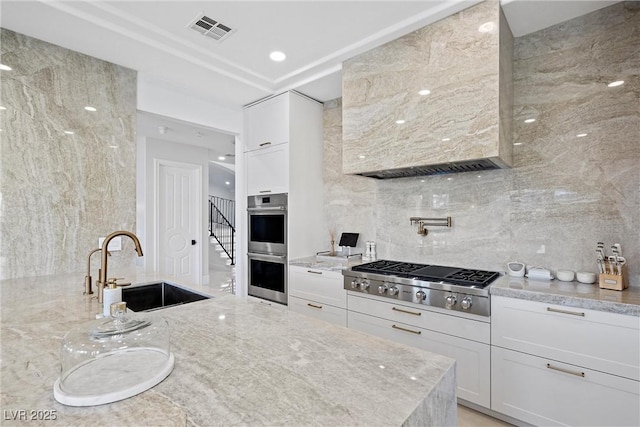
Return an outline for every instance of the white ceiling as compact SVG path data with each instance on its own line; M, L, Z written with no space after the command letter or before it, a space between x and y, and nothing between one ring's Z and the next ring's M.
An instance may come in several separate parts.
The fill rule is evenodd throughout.
M342 61L475 4L479 0L315 1L226 1L182 0L156 1L94 0L90 1L2 0L0 4L0 25L5 28L136 70L140 79L169 85L190 96L201 98L233 110L264 97L290 89L295 89L322 102L341 96L341 65ZM515 35L520 36L609 5L616 1L558 1L502 0L505 15ZM190 29L188 25L201 12L236 30L227 39L217 42ZM150 132L158 138L157 127L163 124L152 117L143 118L140 132ZM273 49L287 53L287 60L276 64L267 57ZM190 139L199 129L190 129L181 140ZM231 135L219 135L225 145L234 140ZM178 137L176 125L172 136ZM227 148L220 148L219 155Z

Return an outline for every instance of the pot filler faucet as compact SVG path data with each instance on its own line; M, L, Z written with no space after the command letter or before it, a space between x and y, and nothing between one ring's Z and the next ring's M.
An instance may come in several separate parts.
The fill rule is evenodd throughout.
M143 252L139 241L136 235L128 231L120 230L122 231L116 231L105 237L101 250L101 269L99 273L99 279L98 283L99 287L98 298L99 303L103 303L103 289L107 282L107 248L109 243L114 237L121 236L127 236L131 238L135 245L136 251L139 257L143 257Z

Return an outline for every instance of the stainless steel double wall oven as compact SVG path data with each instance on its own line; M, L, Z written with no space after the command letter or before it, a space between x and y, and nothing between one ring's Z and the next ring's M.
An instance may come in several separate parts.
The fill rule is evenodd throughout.
M287 305L287 207L288 201L287 194L272 194L266 195L248 196L248 294Z

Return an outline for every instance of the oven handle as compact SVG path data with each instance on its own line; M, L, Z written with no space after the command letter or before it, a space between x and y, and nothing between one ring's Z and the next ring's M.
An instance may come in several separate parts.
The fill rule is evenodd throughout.
M286 211L288 207L284 206L275 206L270 207L259 207L247 208L248 213L249 212L274 211Z
M276 255L272 254L256 253L248 252L247 255L251 258L262 260L271 261L269 260L280 261L285 262L287 258L287 255Z

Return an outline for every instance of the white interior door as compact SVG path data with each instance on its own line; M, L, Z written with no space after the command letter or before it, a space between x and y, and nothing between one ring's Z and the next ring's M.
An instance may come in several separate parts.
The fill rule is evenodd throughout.
M198 284L200 283L200 252L201 244L199 240L201 236L200 224L201 214L201 173L199 165L194 165L167 163L160 163L158 169L158 196L157 215L158 233L156 241L157 245L157 265L160 273L169 275Z

